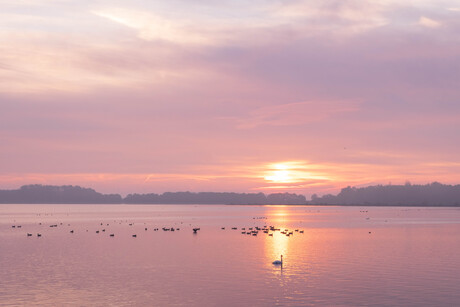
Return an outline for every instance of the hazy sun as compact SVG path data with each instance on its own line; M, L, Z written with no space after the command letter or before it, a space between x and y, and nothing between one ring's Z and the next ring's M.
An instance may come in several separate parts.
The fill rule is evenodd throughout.
M269 183L273 184L277 184L278 187L283 186L285 187L297 185L297 186L303 182L310 181L329 181L330 179L326 174L316 171L314 167L324 169L325 167L321 165L316 165L309 163L306 161L284 161L282 162L272 163L264 165L263 178Z
M285 164L275 164L271 166L272 170L270 170L268 174L264 177L265 180L270 181L277 183L287 183L292 181L292 175L289 169L289 166Z

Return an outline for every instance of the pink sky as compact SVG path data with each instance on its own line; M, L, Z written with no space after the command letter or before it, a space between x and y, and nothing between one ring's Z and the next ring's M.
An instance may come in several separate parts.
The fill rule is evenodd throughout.
M131 193L178 191L293 192L306 195L338 192L343 186L356 185L444 182L460 184L460 16L459 1L419 0L406 4L395 0L353 1L175 1L0 0L0 189L15 188L28 183L82 185L102 192Z

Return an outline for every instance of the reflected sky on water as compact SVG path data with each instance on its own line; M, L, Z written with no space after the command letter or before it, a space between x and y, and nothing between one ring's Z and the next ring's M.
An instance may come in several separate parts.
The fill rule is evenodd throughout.
M363 305L448 306L460 303L457 287L460 277L460 210L456 208L350 207L177 205L0 205L0 300L2 305L55 305L98 306L106 305L129 306L254 306ZM294 233L289 237L278 231L269 231L272 237L260 230L256 236L241 233L253 228L271 225L282 230L288 229ZM283 255L283 268L271 263ZM162 230L163 227L174 228L175 232ZM200 227L198 234L193 234L193 227Z

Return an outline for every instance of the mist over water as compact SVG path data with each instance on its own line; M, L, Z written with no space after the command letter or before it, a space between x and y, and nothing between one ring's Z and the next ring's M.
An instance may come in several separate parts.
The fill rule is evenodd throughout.
M315 305L452 306L459 303L458 284L460 280L460 212L459 208L350 207L180 205L0 205L0 303L5 306L23 305L128 306L303 306ZM243 234L241 228L262 227L266 225L294 232L289 237L275 230L272 237L260 230L257 236ZM283 255L283 268L271 263ZM174 228L175 232L163 231L162 227ZM196 227L201 228L195 235L192 230Z

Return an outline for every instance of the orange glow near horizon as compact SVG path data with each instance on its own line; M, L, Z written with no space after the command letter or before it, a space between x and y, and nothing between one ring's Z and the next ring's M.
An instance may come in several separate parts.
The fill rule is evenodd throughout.
M8 173L0 175L0 189L15 189L28 184L61 185L77 185L94 189L103 193L118 193L122 194L139 193L158 193L180 191L203 192L262 192L269 193L286 192L302 194L308 196L314 193L320 195L337 193L346 186L363 186L379 184L404 184L407 180L414 184L425 184L436 181L448 184L456 184L460 179L458 174L459 164L446 163L441 166L428 163L410 163L391 167L387 165L362 164L316 163L309 161L289 161L257 164L249 163L236 163L211 164L184 169L180 172L150 173ZM443 169L443 173L439 173L439 169Z

